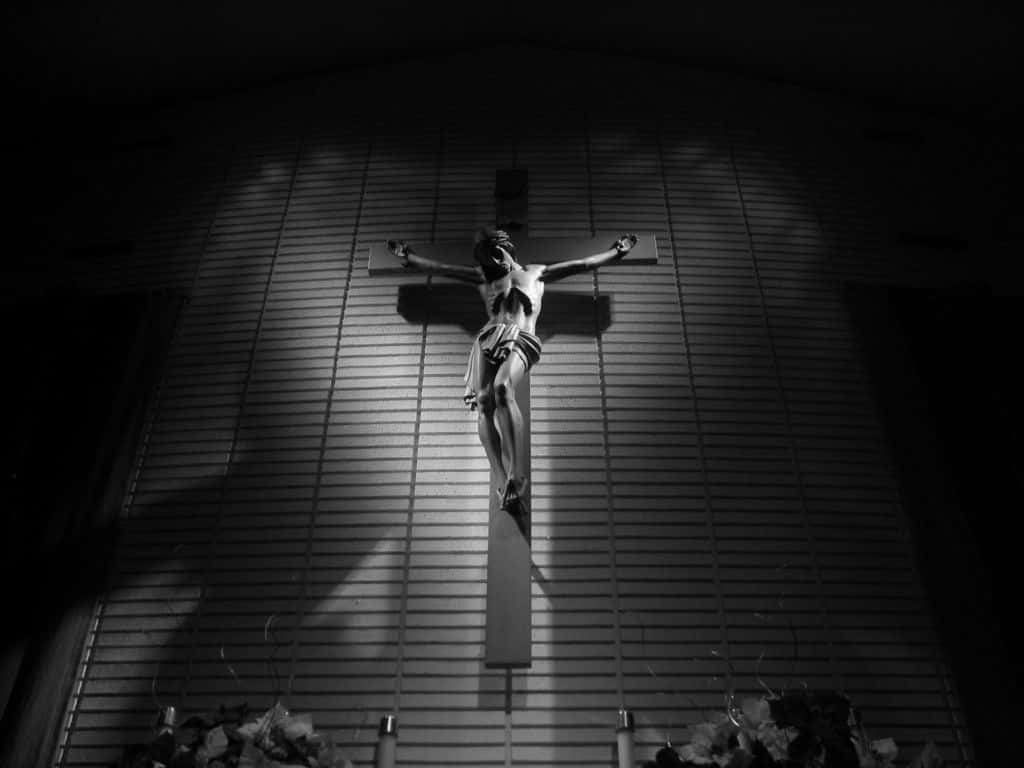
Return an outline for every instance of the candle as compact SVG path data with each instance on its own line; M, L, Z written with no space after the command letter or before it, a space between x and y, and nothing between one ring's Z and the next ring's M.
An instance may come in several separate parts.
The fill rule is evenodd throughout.
M396 762L397 732L397 716L389 714L381 718L378 734L378 740L376 758L376 768L395 768Z
M618 768L634 768L635 763L634 748L634 720L632 712L620 708L617 719L617 742Z
M154 758L154 762L158 762L162 764L171 762L175 755L176 749L175 729L177 714L176 708L172 706L160 707L154 727L156 735L149 748L149 754Z

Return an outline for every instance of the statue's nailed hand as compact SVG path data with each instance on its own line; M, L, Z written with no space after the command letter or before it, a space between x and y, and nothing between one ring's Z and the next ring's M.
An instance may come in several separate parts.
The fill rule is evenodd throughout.
M413 251L404 241L388 240L387 245L390 253L394 256L399 259L403 267L410 267L409 256Z
M630 251L637 243L637 237L633 234L622 235L613 245L613 247L620 255L624 255Z

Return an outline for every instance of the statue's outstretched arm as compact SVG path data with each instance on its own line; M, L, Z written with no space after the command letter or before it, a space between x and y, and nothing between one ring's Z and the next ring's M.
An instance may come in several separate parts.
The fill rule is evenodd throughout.
M387 245L390 252L407 268L413 268L428 274L450 277L465 282L476 284L482 283L484 279L482 272L478 267L450 264L422 257L415 253L414 249L403 241L388 240Z
M541 276L542 279L549 282L558 280L579 273L596 269L604 265L620 259L626 255L637 243L637 237L633 234L626 234L616 240L609 250L580 259L560 262L546 266Z

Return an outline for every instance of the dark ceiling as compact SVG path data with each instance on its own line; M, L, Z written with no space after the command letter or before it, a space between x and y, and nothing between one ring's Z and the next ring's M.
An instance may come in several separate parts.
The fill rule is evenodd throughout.
M1020 11L985 8L980 3L894 2L797 3L791 0L734 3L706 0L641 0L586 6L535 2L346 2L278 3L213 0L203 3L152 3L122 0L82 0L76 3L34 3L6 9L9 63L5 73L19 95L30 101L142 106L162 104L294 76L369 64L379 60L508 43L649 57L752 78L791 82L871 101L944 111L1001 114L1020 104L1018 34Z

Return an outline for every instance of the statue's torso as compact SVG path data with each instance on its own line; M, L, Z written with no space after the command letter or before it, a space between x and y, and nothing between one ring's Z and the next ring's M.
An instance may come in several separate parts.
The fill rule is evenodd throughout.
M486 304L490 322L513 323L523 330L533 333L540 313L545 283L540 279L544 269L543 265L531 265L519 270L514 270L500 279L480 285L480 293Z

